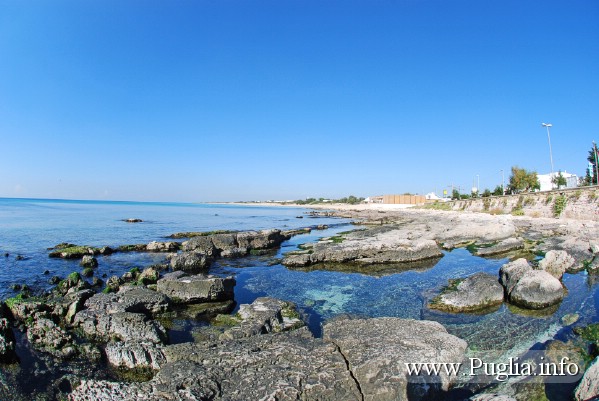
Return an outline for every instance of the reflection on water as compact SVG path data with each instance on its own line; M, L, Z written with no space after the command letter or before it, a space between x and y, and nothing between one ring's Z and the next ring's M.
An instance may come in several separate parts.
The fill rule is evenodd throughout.
M308 319L310 329L318 336L322 322L340 314L349 314L374 317L387 316L406 318L435 320L443 324L449 332L467 341L471 352L486 350L503 350L507 352L523 352L535 344L554 337L563 326L560 320L566 314L577 313L581 316L578 324L586 324L598 320L596 307L597 287L588 285L586 273L564 275L563 281L569 293L561 304L543 311L529 311L505 304L486 314L453 314L430 310L424 307L426 301L436 295L450 278L466 277L477 272L496 274L507 259L486 259L474 256L464 249L456 249L446 253L434 266L412 270L386 270L383 275L376 265L372 275L350 271L311 270L307 271L290 270L279 264L267 266L255 259L238 264L246 267L221 266L222 273L235 275L237 280L236 297L237 304L250 303L259 296L271 296L295 302Z

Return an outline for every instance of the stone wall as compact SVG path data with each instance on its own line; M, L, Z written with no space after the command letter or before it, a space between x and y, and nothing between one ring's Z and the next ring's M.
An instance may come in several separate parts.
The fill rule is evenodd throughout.
M505 214L524 215L534 217L557 217L599 221L599 190L597 186L580 188L556 190L543 192L527 193L516 195L496 196L448 202L450 208L457 211L462 210L478 212L487 212L493 214Z

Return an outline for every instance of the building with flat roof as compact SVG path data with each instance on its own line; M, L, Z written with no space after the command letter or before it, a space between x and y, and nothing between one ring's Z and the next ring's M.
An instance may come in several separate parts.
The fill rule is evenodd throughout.
M540 191L548 191L552 189L557 189L557 185L551 183L553 178L559 176L559 172L555 172L550 174L537 175L540 185ZM562 186L562 188L574 188L578 186L578 175L568 173L564 171L560 174L566 179L566 186Z

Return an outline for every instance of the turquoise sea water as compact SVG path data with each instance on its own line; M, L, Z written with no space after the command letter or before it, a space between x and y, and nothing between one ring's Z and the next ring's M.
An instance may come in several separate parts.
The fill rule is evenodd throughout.
M459 249L446 253L438 262L418 269L406 270L399 266L374 274L327 271L295 271L273 262L286 252L296 249L297 245L353 228L347 220L332 218L309 219L305 209L293 208L191 204L13 199L0 199L0 298L6 298L17 294L9 288L12 283L27 284L35 290L49 289L48 279L54 275L64 277L73 271L80 271L77 260L49 259L47 248L62 242L99 246L114 246L163 240L172 233L185 231L242 230L273 228L289 229L328 223L332 228L294 237L283 245L276 255L218 260L211 269L213 273L237 276L236 299L238 304L251 302L259 296L271 296L295 302L314 333L319 335L322 321L341 314L365 316L394 316L407 318L436 320L444 324L450 332L466 340L473 350L498 349L514 352L525 350L550 338L570 335L572 330L563 327L559 318L568 313L579 313L581 325L598 321L599 295L598 287L586 273L566 274L563 279L569 294L559 307L544 316L530 316L504 305L496 311L483 315L451 314L430 311L423 305L451 278L465 277L479 271L495 274L508 259L485 259L473 256L467 250ZM135 266L142 268L151 264L164 261L164 254L128 253L99 257L98 275L119 275ZM141 218L144 222L132 224L121 221L128 218ZM17 260L17 255L23 256L25 260Z

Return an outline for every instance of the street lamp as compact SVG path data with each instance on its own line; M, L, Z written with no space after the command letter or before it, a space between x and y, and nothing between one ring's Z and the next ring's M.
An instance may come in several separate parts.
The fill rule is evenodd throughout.
M553 173L554 169L552 156L552 152L550 138L550 127L552 127L552 124L548 123L542 123L542 126L546 127L548 136L549 148L550 153L551 171L551 176L550 174L551 180L551 189L553 189Z
M505 184L504 175L504 171L502 168L500 171L502 175L502 195L505 195Z

